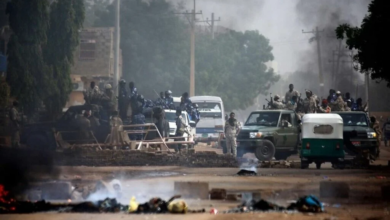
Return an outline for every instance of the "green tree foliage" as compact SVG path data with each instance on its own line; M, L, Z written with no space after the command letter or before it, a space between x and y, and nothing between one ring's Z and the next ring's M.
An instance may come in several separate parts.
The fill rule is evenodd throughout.
M158 0L152 0L148 2L140 0L121 1L121 46L123 58L123 75L126 80L135 82L139 91L147 98L157 98L156 92L171 89L175 96L179 96L184 92L189 90L190 54L190 34L188 22L185 18L172 15L176 12L174 6L166 1ZM221 96L228 110L246 107L252 105L257 94L265 94L271 85L280 78L271 69L267 69L265 63L273 59L272 50L267 39L256 31L246 31L245 33L232 31L222 34L218 34L215 40L211 39L210 35L197 32L196 37L196 95L212 95ZM95 25L99 27L114 27L114 8L111 4L96 20Z
M45 89L48 83L48 78L46 74L47 69L43 59L41 45L46 42L46 31L49 24L48 4L48 0L12 0L7 6L7 13L9 16L9 24L14 34L11 37L8 46L8 66L7 81L11 88L11 95L20 100L26 114L31 115L39 105L40 97L45 97L46 93Z
M366 74L370 74L372 79L378 79L387 81L387 86L390 87L390 69L388 63L388 51L390 50L390 46L387 27L390 27L390 17L389 13L390 9L390 1L378 0L373 0L370 4L368 10L369 14L364 18L361 27L352 27L348 24L341 24L336 30L337 38L342 39L346 38L346 43L349 49L355 49L359 52L354 56L354 60L360 64L360 71Z
M98 18L99 14L104 13L104 10L105 12L107 6L110 4L110 0L82 0L84 1L85 9L85 14L84 27L90 27L94 25L96 19Z
M11 88L11 95L17 98L23 106L26 114L31 115L34 113L43 101L47 109L51 115L61 112L62 108L65 104L71 91L70 70L71 61L73 60L73 52L78 43L78 32L82 25L84 18L84 9L83 0L63 0L51 1L50 5L48 0L12 0L7 6L7 12L9 15L9 23L12 30L13 34L8 45L8 58L9 64L7 76L7 81Z
M72 90L72 85L70 77L70 71L73 60L73 53L79 42L79 30L81 29L84 19L84 5L83 0L59 0L52 3L50 7L50 26L47 32L48 41L46 45L44 45L44 56L46 63L50 69L48 76L50 81L50 85L48 88L48 94L44 100L45 105L48 111L54 116L62 112L62 109L65 105Z

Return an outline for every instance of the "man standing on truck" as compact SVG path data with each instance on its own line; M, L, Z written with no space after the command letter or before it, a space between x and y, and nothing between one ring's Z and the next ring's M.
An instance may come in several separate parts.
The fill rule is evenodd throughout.
M291 99L295 96L296 97L300 96L299 95L298 91L294 90L294 86L295 85L291 84L289 86L289 91L286 92L285 97L285 102L286 104L294 100Z
M236 140L237 134L238 134L240 129L240 125L238 121L235 118L235 113L233 112L230 113L230 117L225 123L225 134L226 140L227 154L229 154L233 153L233 154L236 158L237 154L237 147Z
M11 146L14 147L19 147L20 138L19 134L20 126L20 122L19 115L17 109L17 108L19 105L18 101L14 101L13 103L13 107L10 109L9 116L11 123L11 133L12 131L11 140Z

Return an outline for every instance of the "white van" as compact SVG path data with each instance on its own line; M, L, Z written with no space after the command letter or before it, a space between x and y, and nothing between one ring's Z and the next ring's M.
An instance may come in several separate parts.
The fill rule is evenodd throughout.
M195 96L190 98L190 100L198 105L198 109L200 113L200 120L196 127L196 142L204 142L217 141L220 133L224 131L224 126L225 122L224 115L224 106L221 98L214 96Z

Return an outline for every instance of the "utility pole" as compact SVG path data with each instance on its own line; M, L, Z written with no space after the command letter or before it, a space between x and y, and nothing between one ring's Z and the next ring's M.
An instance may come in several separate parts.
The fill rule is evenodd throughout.
M317 46L318 60L319 74L320 90L322 94L326 94L324 92L324 85L322 69L321 51L320 40L320 33L324 31L318 31L318 27L317 26L315 31L304 32L306 31L302 30L302 33L314 33L317 42Z
M215 36L214 37L215 33L214 35L215 31L215 22L221 21L220 16L217 21L216 19L215 21L214 17L214 13L212 13L211 16L211 20L208 19L208 18L204 21L197 21L200 22L205 22L210 26L212 38L213 40Z
M119 56L120 46L120 0L116 0L115 20L115 41L114 39L115 45L114 64L114 80L113 84L114 92L115 96L118 96L118 92L119 70L119 60L120 54Z
M202 14L202 12L201 11L197 13L196 10L196 0L193 0L193 9L191 13L187 12L187 11L184 13L175 13L178 14L191 15L191 19L188 19L188 16L187 18L190 24L191 30L191 35L190 48L191 52L190 65L190 97L195 95L195 31L196 15L198 14Z
M340 75L347 75L345 74L340 74L339 71L339 67L340 63L351 63L351 67L352 65L350 76L352 81L353 73L353 62L352 55L347 53L343 53L343 51L340 51L334 50L332 54L332 60L327 61L330 63L332 63L332 86L337 86L335 85L336 81L336 77ZM340 61L341 57L351 57L351 60L347 61L341 60ZM337 64L335 70L335 63ZM337 55L337 59L335 58Z

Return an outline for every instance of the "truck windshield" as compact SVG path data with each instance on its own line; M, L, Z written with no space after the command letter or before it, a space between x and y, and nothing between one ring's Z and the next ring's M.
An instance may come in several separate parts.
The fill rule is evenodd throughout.
M339 115L341 116L343 120L344 126L357 126L368 127L369 125L367 120L367 116L364 113L360 114L351 114L343 113Z
M254 113L251 113L247 120L245 124L246 125L250 126L251 125L257 125L266 126L275 127L278 125L279 115L280 117L280 112L258 112Z

